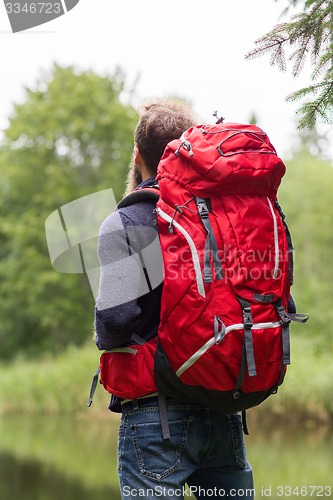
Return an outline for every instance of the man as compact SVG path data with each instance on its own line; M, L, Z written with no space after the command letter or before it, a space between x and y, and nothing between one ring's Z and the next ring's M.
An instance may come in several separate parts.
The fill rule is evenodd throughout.
M226 415L205 408L200 403L190 404L177 400L166 399L170 438L166 440L162 435L158 396L154 393L141 398L122 401L115 397L111 397L110 410L123 412L119 433L118 467L122 499L140 496L146 498L184 498L186 482L197 498L221 498L229 495L235 498L250 498L254 497L252 470L247 460L240 416L236 414ZM99 255L101 267L100 289L95 311L96 342L99 349L109 349L129 346L143 339L147 341L155 338L159 323L160 303L162 287L161 262L155 265L157 277L150 272L148 277L142 251L150 245L156 249L156 262L158 262L158 249L153 245L156 238L155 201L147 199L124 207L109 216L101 227L99 242ZM127 192L156 185L155 177L158 164L167 143L181 136L184 131L196 123L191 111L184 105L166 101L156 101L144 107L135 131L135 147L129 175ZM114 376L121 384L129 366L122 366Z

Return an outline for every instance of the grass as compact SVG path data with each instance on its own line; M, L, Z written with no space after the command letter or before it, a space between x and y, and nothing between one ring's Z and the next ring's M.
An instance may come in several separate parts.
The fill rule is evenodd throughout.
M265 414L266 417L272 417L283 418L293 423L299 423L303 421L310 427L314 422L331 423L333 419L333 402L332 398L333 388L333 376L332 349L323 350L319 350L314 347L314 342L307 338L303 338L296 335L291 337L291 364L288 368L284 383L280 388L276 396L271 396L263 405L251 411L257 411L259 415Z
M10 364L0 364L0 415L20 413L31 414L94 414L106 415L109 396L99 384L95 394L93 406L88 410L86 406L92 378L98 364L99 353L93 344L89 344L83 347L71 347L56 357L46 356L37 361L29 361L20 357ZM299 337L297 334L292 336L292 362L283 385L276 396L272 396L258 408L250 411L257 415L265 415L265 419L277 417L298 420L330 422L333 418L333 373L332 352L315 350L311 339Z
M70 347L61 354L54 357L48 355L38 360L30 361L20 357L10 364L0 364L0 377L1 381L0 392L0 414L16 413L37 414L74 414L87 411L86 405L93 375L98 365L99 359L99 353L94 345L90 344L83 347ZM91 412L106 410L109 398L101 386L97 386L96 395Z

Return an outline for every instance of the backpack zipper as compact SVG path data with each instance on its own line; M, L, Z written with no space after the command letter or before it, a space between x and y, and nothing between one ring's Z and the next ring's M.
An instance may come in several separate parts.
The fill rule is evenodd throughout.
M269 206L272 216L273 220L274 232L274 236L275 256L275 264L273 272L273 278L277 278L279 265L279 250L278 231L277 220L276 216L271 200L267 197L268 202Z
M191 252L193 264L194 268L198 292L202 297L206 297L203 279L198 252L194 242L190 235L183 226L177 222L160 208L156 207L156 212L162 219L171 224L184 236L189 246Z
M202 357L216 342L215 336L208 341L197 351L189 358L180 367L176 372L176 375L179 377L188 369ZM282 324L281 320L276 322L258 323L253 323L252 330L262 329L275 328L280 327ZM244 323L239 323L241 324L236 324L226 327L225 331L225 335L232 331L244 329Z

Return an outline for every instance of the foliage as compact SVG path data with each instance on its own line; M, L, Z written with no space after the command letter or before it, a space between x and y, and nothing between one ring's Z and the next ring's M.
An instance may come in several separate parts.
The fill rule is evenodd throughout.
M71 346L56 356L45 355L39 360L26 360L20 357L9 364L0 364L0 416L8 414L41 415L78 415L95 418L98 414L108 416L106 410L109 400L109 394L98 384L91 409L86 407L92 377L98 363L99 354L92 342L80 347ZM324 352L317 352L313 341L314 327L308 337L304 334L306 326L292 325L291 346L291 363L285 381L277 395L268 399L264 404L253 410L253 417L265 415L265 419L277 416L294 421L301 418L328 421L333 420L333 402L331 396L333 388L333 367L331 360L333 348L326 348Z
M309 322L302 327L302 335L309 336L312 340L313 349L318 351L333 347L333 338L331 332L331 326L333 322L333 310L331 304L331 288L333 280L333 272L331 250L333 246L333 235L332 231L333 213L331 185L333 185L333 168L331 164L315 157L304 151L300 151L294 158L287 163L287 172L280 189L279 200L286 215L286 219L292 235L295 249L295 281L292 290L299 312L307 312L311 315Z
M289 22L280 23L267 33L256 41L257 47L246 55L247 59L271 53L270 65L277 65L281 71L285 71L287 66L285 51L286 47L292 47L293 50L287 59L293 64L292 73L295 77L299 75L304 66L306 59L309 58L313 67L311 79L314 83L291 94L286 98L289 102L311 97L313 100L303 103L298 112L301 116L299 123L299 128L314 128L318 115L327 123L332 123L333 118L333 0L289 0L292 7L302 3L304 12L292 16Z
M311 331L311 335L304 335L306 327L298 325L291 325L291 364L288 368L284 383L279 390L276 397L269 398L266 403L258 408L258 418L263 413L267 419L270 414L273 419L278 416L277 420L282 417L292 424L298 424L303 421L331 424L333 420L333 402L331 396L333 388L332 380L333 374L332 356L333 347L326 347L325 351L318 353L315 347L315 343L312 337L315 331L309 322L308 327Z
M122 103L124 76L118 70L113 76L99 76L90 71L78 72L74 68L54 66L50 74L42 75L35 88L26 90L24 103L15 105L0 151L0 174L2 181L0 188L0 278L1 282L0 327L1 358L10 357L22 349L27 354L36 354L43 350L57 351L69 342L82 343L92 332L93 297L85 275L59 274L52 269L47 249L44 224L47 217L60 206L88 194L112 187L117 198L122 192L133 145L133 132L137 117L131 105Z

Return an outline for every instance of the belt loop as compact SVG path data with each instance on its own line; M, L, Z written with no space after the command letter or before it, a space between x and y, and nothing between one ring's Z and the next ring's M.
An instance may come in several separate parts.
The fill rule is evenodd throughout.
M133 409L135 410L139 410L139 406L138 401L137 399L133 399L132 401Z

